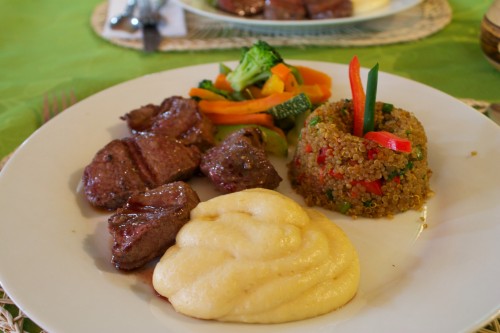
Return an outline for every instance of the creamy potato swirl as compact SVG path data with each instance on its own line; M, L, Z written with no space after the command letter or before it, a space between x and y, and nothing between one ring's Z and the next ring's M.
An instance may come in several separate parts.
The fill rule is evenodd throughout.
M389 4L389 0L352 0L355 15L364 14L381 8L388 5Z
M153 276L153 286L158 293L168 298L176 311L197 318L237 322L260 323L276 323L298 320L327 313L347 303L356 293L359 282L359 263L356 251L343 231L319 212L302 207L291 199L277 192L264 189L252 189L217 197L199 204L191 213L191 221L186 224L177 235L176 244L168 249L155 268Z

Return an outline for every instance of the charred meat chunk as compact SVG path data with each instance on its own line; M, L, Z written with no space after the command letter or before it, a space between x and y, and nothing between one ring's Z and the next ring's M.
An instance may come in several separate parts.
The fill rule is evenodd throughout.
M108 229L113 238L112 255L112 262L116 268L123 270L130 270L135 269L162 255L175 242L175 238L181 227L189 221L191 211L200 201L196 192L185 182L179 181L160 186L154 189L134 194L128 200L125 205L108 219Z
M132 158L130 150L127 144L121 140L114 140L109 143L97 153L90 164L85 168L82 179L86 197L91 204L97 207L109 209L113 209L121 206L134 191L146 188L144 177L139 173L136 163Z
M234 192L250 188L265 188L272 189L277 188L282 179L276 171L268 159L265 152L262 132L257 128L249 127L237 131L231 134L218 145L208 150L202 157L200 169L211 181L220 192L227 193Z
M178 96L174 96L166 99L159 105L149 104L131 111L121 118L126 121L128 126L133 133L152 133L159 134L173 138L186 145L196 145L202 150L206 150L214 145L215 141L214 137L215 127L209 119L199 111L196 101L192 99L188 99Z
M137 160L143 162L147 167L152 177L152 185L147 187L152 187L178 180L185 180L190 178L198 169L201 158L201 153L197 147L193 146L186 146L175 140L159 135L153 135L136 135L129 139L124 139L132 141L132 145L138 153Z
M298 20L307 19L307 14L306 10L304 6L303 0L266 0L264 11L264 18L270 20Z
M121 207L134 192L152 188L166 183L189 178L197 171L201 158L201 153L197 147L188 147L172 139L160 135L148 134L137 134L124 139L111 141L96 154L90 164L85 167L82 179L85 194L89 202L96 207L111 210Z
M216 7L226 12L240 16L253 16L262 13L264 6L265 0L216 0Z
M314 19L325 19L334 18L349 17L353 15L353 5L351 0L303 0L308 14L309 18Z
M155 117L159 114L160 110L159 105L148 104L137 109L135 109L120 118L126 121L129 128L130 129L135 132L142 132L150 130L153 124Z

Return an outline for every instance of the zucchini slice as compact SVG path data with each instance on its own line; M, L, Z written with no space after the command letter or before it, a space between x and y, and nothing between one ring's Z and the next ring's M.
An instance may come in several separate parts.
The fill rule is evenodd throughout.
M312 109L312 104L310 100L306 94L301 93L284 102L275 106L268 110L268 114L269 113L276 119L282 119L287 117L292 116L298 115L311 109Z

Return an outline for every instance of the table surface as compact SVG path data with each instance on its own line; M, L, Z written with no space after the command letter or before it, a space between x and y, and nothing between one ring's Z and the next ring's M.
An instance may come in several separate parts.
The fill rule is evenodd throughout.
M84 0L70 2L59 0L34 1L30 0L0 0L0 69L0 159L15 149L40 126L40 110L43 104L44 96L73 91L79 100L118 83L151 73L190 65L237 60L241 50L235 49L167 52L148 54L114 45L95 34L90 24L90 18L94 9L103 0ZM307 47L303 45L280 47L279 51L285 59L315 60L346 64L356 53L362 64L379 63L381 70L414 80L436 88L457 98L465 98L500 103L500 72L492 67L486 60L479 45L480 25L484 14L493 2L492 0L449 0L453 14L452 22L442 30L422 40L396 44L365 47Z
M175 52L148 54L114 45L96 35L90 25L90 18L94 9L102 0L88 0L72 2L70 6L63 0L32 1L28 0L0 0L1 11L0 16L0 66L0 158L8 154L26 139L40 124L35 110L42 108L44 94L74 90L79 100L118 83L147 74L183 66L239 59L239 49ZM362 64L380 63L381 70L408 78L431 86L458 98L469 98L494 102L500 102L500 73L485 60L479 45L480 22L493 0L450 0L453 11L453 21L441 31L423 40L391 45L364 47L280 47L280 51L286 59L318 60L346 64L356 53Z

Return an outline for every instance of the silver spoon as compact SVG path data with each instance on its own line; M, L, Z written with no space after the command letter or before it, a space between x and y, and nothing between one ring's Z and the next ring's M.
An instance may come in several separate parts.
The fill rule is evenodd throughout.
M137 4L137 0L129 0L125 9L123 13L110 19L110 28L117 30L123 30L131 33L137 31L140 27L140 22L138 18L134 16L133 12Z

